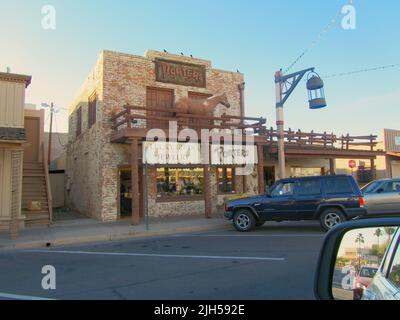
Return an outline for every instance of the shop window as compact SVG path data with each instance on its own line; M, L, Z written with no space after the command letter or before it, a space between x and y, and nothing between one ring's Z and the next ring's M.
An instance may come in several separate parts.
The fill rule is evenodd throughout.
M97 97L96 93L95 93L91 95L88 100L88 128L91 128L93 124L97 123L96 122L96 111Z
M82 131L82 107L79 107L77 110L76 115L77 113L77 120L76 135L77 137L81 135Z
M165 168L157 168L157 197L165 199L166 198L195 197L203 198L204 180L204 172L203 168L171 168L167 167Z
M217 169L218 189L219 194L220 193L234 193L235 191L235 172L234 168L230 167L220 167L218 168Z

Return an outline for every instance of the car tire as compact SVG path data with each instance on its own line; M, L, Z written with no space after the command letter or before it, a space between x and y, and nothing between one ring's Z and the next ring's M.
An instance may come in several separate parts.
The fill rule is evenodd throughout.
M244 209L240 209L234 214L233 223L233 224L236 230L242 232L247 232L254 228L256 224L256 221L253 214L248 210Z
M257 227L262 227L265 223L265 221L257 221L255 225Z
M339 224L346 221L347 220L345 216L341 210L334 208L328 208L323 211L320 217L320 223L322 228L326 231L328 231L338 224Z

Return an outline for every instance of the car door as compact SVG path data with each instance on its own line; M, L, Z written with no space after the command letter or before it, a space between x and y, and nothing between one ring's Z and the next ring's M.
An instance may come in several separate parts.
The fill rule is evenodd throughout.
M372 193L368 193L367 198L367 206L369 214L400 214L400 180L396 180L392 181L388 181L383 183Z
M322 199L321 192L321 179L317 178L311 178L309 179L299 180L297 183L295 197L295 202L297 214L297 218L302 220L313 219L316 210L320 204Z
M289 181L287 182L279 182L275 185L270 194L268 198L262 205L261 211L263 219L268 220L289 220L293 219L296 215L296 211L294 203L295 185L296 185L295 181Z

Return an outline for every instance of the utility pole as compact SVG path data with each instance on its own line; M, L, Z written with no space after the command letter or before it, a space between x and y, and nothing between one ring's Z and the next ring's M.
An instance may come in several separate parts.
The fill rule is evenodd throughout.
M284 114L283 110L284 104L297 86L306 73L313 73L316 74L315 75L307 80L307 88L309 92L309 103L310 109L317 109L326 107L326 103L323 90L323 82L315 72L313 67L287 75L283 75L282 69L275 73L276 97L276 119L278 142L279 178L283 180L286 176L285 151L284 137L285 139L284 126Z
M53 101L50 106L50 125L49 136L48 153L48 165L50 168L51 159L51 155L52 137L52 126L53 120L54 106Z
M284 179L286 176L286 165L284 145L284 116L283 112L282 93L282 84L280 80L282 77L282 71L280 70L275 73L276 93L276 121L278 140L278 151L279 173L279 179Z

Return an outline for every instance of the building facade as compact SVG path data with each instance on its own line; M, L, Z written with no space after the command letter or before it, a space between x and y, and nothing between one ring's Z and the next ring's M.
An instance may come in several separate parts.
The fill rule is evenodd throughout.
M16 237L18 233L18 229L24 226L25 217L21 213L22 183L23 159L23 155L26 138L24 123L25 90L29 85L31 81L30 76L7 73L0 73L0 230L10 230L12 237Z
M272 128L266 129L266 119L246 116L244 98L244 78L242 73L213 69L211 61L148 50L144 56L140 56L109 51L103 51L70 107L66 175L66 193L67 205L82 214L104 221L115 221L124 216L132 217L132 224L138 224L146 211L150 217L203 214L207 217L215 216L221 210L225 199L237 196L261 194L279 178L278 163L277 132ZM286 163L286 176L302 176L336 174L336 159L358 159L370 162L373 169L378 156L385 154L377 149L376 136L338 136L333 133L304 132L288 130L284 132ZM225 141L224 132L232 133L239 129L240 134L234 137L235 146L222 148L218 143ZM243 154L253 155L253 166L245 174L239 173L244 168L240 160ZM196 156L200 150L208 150L208 163L200 162ZM156 141L147 138L155 129L168 134L168 138L158 134ZM170 136L171 122L176 124L177 134L185 133L174 140ZM205 145L200 136L203 129L212 130ZM191 129L197 134L195 141L188 139L187 129ZM250 135L252 139L251 144L243 143Z
M149 216L201 214L208 210L208 215L215 213L220 209L226 197L241 194L256 194L259 190L257 168L246 177L235 175L235 168L231 166L212 166L209 173L205 167L199 164L153 165L148 168L145 181L143 180L142 141L145 135L118 139L118 133L128 129L137 133L142 129L161 128L166 129L166 119L177 119L173 109L174 103L186 98L201 102L217 93L224 93L229 104L229 108L219 103L211 112L192 116L190 126L195 126L207 117L219 118L223 116L233 116L239 123L244 115L244 102L243 98L244 80L241 73L214 69L210 61L147 50L144 56L133 55L103 50L93 70L84 83L79 94L70 107L66 183L68 205L79 212L103 221L114 221L125 215L130 216L134 210L132 206L138 205L138 212L143 216L143 195L147 193L147 204ZM130 127L118 131L113 120L116 115L123 113L126 105L138 107L133 112L140 119L129 119L124 125ZM132 137L138 140L137 151L132 150ZM137 162L138 173L132 175L132 163ZM210 187L204 187L209 174Z

